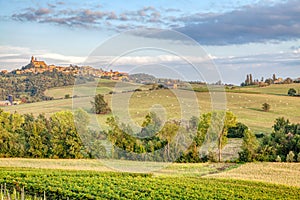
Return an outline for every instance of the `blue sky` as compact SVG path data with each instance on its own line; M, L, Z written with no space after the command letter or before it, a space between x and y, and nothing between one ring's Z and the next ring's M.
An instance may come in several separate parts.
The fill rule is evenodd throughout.
M300 76L300 2L296 0L252 0L188 1L179 0L175 1L94 1L54 1L14 0L10 1L0 0L0 6L2 11L0 15L0 69L15 69L27 64L30 56L34 55L50 64L64 65L84 63L86 58L100 45L115 35L138 28L156 28L176 31L186 35L200 44L219 70L224 82L238 84L243 81L247 73L252 73L256 78L271 77L273 73L283 77L289 76L295 78ZM146 36L158 40L168 39L169 36L159 35ZM128 71L128 67L114 66L119 70ZM148 58L143 60L148 62Z

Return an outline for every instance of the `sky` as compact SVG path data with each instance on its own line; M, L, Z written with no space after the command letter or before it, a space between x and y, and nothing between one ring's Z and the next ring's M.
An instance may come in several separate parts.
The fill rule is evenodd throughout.
M87 64L97 67L106 67L121 71L133 72L144 71L148 72L159 71L160 75L178 74L170 77L183 77L194 80L201 79L208 80L212 73L217 73L219 79L226 83L240 84L245 78L247 73L252 73L254 78L261 79L261 77L270 78L274 72L280 77L300 78L300 0L208 0L198 1L194 0L158 1L141 0L123 1L119 0L105 1L94 0L88 1L76 1L72 0L60 1L11 0L11 1L0 0L1 11L0 16L0 70L5 69L11 70L27 65L32 55L49 64L61 65L66 66L70 64L82 65ZM195 63L202 74L197 77L187 62ZM91 55L98 56L94 61ZM205 67L208 62L208 58L210 67ZM155 47L149 50L144 48Z

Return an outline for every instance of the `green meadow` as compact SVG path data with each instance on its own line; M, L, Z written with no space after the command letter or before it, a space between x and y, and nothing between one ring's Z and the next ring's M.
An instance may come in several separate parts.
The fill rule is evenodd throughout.
M199 115L211 111L213 106L211 93L207 92L197 92L179 89L173 90L164 89L148 91L149 86L127 83L123 83L106 80L102 80L97 84L91 83L69 87L55 88L45 91L47 95L55 97L57 100L39 102L8 107L3 107L4 110L22 113L32 113L37 116L40 113L44 113L48 116L52 113L62 110L70 110L74 107L75 108L81 107L90 112L92 97L95 93L105 94L105 98L112 109L114 114L120 118L124 118L125 122L133 120L134 123L141 124L146 114L155 109L166 119L185 119L193 115ZM261 88L257 87L237 87L220 94L225 96L226 109L231 111L237 116L239 121L245 124L256 133L263 132L270 132L275 119L279 117L284 117L295 123L299 122L300 116L298 109L300 106L300 97L291 97L286 95L289 88L300 89L300 84L289 84L287 85L273 85ZM264 112L261 107L263 103L268 103L271 107L270 112ZM107 117L112 115L105 115L97 116L99 122L104 125ZM72 99L63 99L66 94L74 95L75 93L79 97ZM131 92L136 89L140 89L142 91ZM117 92L113 94L109 94L110 91Z

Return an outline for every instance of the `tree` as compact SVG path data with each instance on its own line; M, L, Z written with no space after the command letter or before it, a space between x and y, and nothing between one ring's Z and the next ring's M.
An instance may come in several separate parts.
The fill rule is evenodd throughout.
M243 142L242 147L242 152L239 152L239 157L240 161L249 162L251 162L255 160L257 150L258 146L258 142L255 136L251 131L247 130L246 130L244 134Z
M167 122L158 134L159 134L159 136L162 140L166 140L167 141L167 145L165 149L166 151L167 159L170 160L170 145L172 141L176 135L178 131L179 127L180 126L175 123Z
M97 114L106 114L111 112L111 109L109 108L107 103L105 102L104 97L103 95L99 94L98 94L94 97L94 101L91 102L92 106L92 112L96 113Z
M294 158L295 154L294 155L293 151L291 151L287 154L286 161L289 162L294 162Z
M288 96L295 96L297 92L294 88L290 88L288 91Z
M287 134L290 130L292 127L289 120L288 119L286 120L285 121L284 117L280 117L275 120L275 124L272 126L274 131L277 132L281 132L285 134Z
M243 138L244 136L245 131L249 130L248 129L248 127L244 124L240 122L239 121L236 125L236 126L229 128L228 131L227 137L230 138Z
M218 147L219 153L218 152L219 163L221 160L221 151L227 143L227 137L228 129L232 127L236 126L236 116L231 112L226 111L225 116L223 127L220 131L218 138Z
M266 103L263 103L262 106L263 111L268 112L269 111L271 107L270 104Z
M272 77L273 82L277 80L276 77L276 75L274 73Z
M53 148L53 150L52 148L54 158L81 158L83 157L81 152L82 148L82 142L80 137L76 130L75 126L74 119L72 112L68 111L63 111L53 114L50 118L51 133L52 135L51 141Z
M51 145L50 142L50 138L51 136L49 132L48 121L49 120L45 118L45 116L41 114L35 119L32 114L26 114L25 117L25 122L22 128L23 128L24 133L26 138L26 152L27 156L37 158L42 158L49 157Z
M280 156L278 154L275 160L277 162L281 162L282 160Z
M252 74L250 74L249 77L250 81L250 85L254 84L253 83Z
M205 137L210 139L209 140L215 141L216 139L218 151L218 157L219 163L222 159L222 150L227 143L227 137L228 129L232 127L236 126L236 116L231 112L225 111L227 112L221 111L215 111L205 115L204 119L206 121L203 125L201 121L200 121L199 125L203 126L204 130L206 129L207 130L207 134L209 134Z

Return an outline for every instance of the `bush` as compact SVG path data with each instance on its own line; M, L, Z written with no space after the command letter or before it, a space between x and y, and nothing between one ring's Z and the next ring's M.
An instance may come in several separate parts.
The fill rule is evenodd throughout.
M232 127L228 129L228 132L227 137L230 138L243 138L244 136L245 131L249 129L248 128L245 124L238 122L235 127Z
M277 157L275 160L277 162L281 162L282 161L280 156L278 154Z
M97 114L106 114L111 112L111 109L109 108L107 103L105 102L104 97L103 95L99 94L98 94L94 97L94 101L91 101L92 107L92 112L95 112Z
M268 112L269 111L271 107L270 104L266 103L263 103L262 106L263 111Z
M288 91L288 96L295 96L296 94L296 90L294 88L290 88Z
M258 138L262 138L266 135L263 133L255 133L255 137Z
M297 156L297 162L300 162L300 151Z
M294 162L294 158L295 154L294 155L293 151L291 151L287 154L286 161L289 162Z

